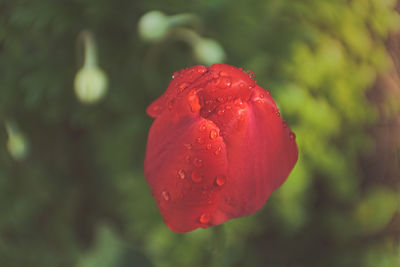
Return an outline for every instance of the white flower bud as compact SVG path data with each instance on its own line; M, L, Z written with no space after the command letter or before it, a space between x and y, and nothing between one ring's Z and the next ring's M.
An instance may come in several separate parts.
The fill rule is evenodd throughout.
M88 32L83 31L81 36L84 44L85 52L84 65L78 72L75 77L74 84L75 93L79 101L86 104L91 104L97 102L103 98L107 91L108 84L108 80L106 74L98 67L97 62L97 58L95 46L95 42L93 36Z
M199 62L206 65L211 65L215 63L220 63L224 61L226 56L224 50L220 44L216 41L211 39L203 38L197 42L193 43L193 51L194 55Z
M138 23L138 30L140 38L146 41L157 41L163 38L168 34L169 30L169 18L163 13L159 11L150 11L141 17Z
M107 91L107 86L108 84L107 77L104 72L100 69L96 67L84 67L79 70L75 77L74 85L75 87L75 92L77 97L81 102L89 104L94 103L98 101L103 98L103 97Z
M7 149L12 158L18 161L25 159L28 153L28 143L24 135L19 131L18 131L14 125L10 123L6 123L6 127L8 135L7 145Z

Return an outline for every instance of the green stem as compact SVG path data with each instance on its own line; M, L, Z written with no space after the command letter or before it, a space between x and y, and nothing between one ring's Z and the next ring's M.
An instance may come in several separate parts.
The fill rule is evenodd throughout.
M211 250L212 248L211 255L211 262L210 266L213 267L220 267L224 266L224 258L226 242L224 226L223 225L219 225L212 228L213 232Z
M200 21L199 17L193 14L187 13L183 13L181 14L180 14L172 16L169 17L169 26L175 27L177 26L181 26L191 24L195 25L200 24Z
M96 67L97 65L96 47L93 35L89 32L87 31L83 31L82 34L82 39L84 46L84 63L83 67L85 68Z
M5 126L8 136L11 136L15 134L16 133L16 129L14 128L16 128L13 122L6 120L5 122Z
M202 37L192 30L191 30L184 28L176 28L173 33L179 39L184 41L190 45L193 46L197 43L201 42L202 41Z

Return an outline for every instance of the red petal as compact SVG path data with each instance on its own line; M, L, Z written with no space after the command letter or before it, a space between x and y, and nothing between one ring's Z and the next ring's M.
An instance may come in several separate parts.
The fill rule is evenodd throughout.
M182 93L194 88L192 83L207 72L207 68L203 66L199 65L182 70L178 72L174 73L173 77L165 93L152 103L151 103L146 110L147 114L152 117L155 118L161 114L161 113L167 109L168 105L171 105L171 101L174 101L175 98Z
M245 72L232 66L221 64L216 64L208 68L197 66L178 72L165 93L148 107L147 111L150 116L156 117L149 134L145 162L145 176L166 224L175 232L186 232L201 227L205 228L233 218L252 214L261 208L271 193L284 182L297 161L297 148L294 135L280 116L279 112L269 92L256 85L253 79Z
M219 202L219 193L223 185L222 179L226 176L227 170L226 153L225 146L222 139L219 135L219 130L214 123L199 116L195 117L186 117L176 120L172 118L168 112L164 112L161 116L156 119L150 130L145 161L145 173L146 179L157 202L158 207L167 225L175 232L188 232L200 227L205 228L215 224L214 212Z
M216 212L220 218L226 217L228 219L253 214L263 206L270 194L284 182L297 161L298 153L294 135L280 116L279 112L273 100L264 89L257 87L254 91L251 101L248 103L237 101L237 105L232 105L233 108L227 111L225 107L224 115L213 114L210 118L222 129L227 152L228 172L225 186L221 193L221 200Z

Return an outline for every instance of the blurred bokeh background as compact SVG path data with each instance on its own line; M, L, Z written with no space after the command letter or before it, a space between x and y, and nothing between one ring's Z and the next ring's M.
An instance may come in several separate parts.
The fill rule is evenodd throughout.
M400 267L400 20L397 0L193 0L34 0L0 0L0 266L76 266L80 267L161 266L345 266ZM219 227L182 234L172 233L164 224L145 181L142 168L147 133L152 121L145 113L145 107L165 90L174 71L197 64L209 64L223 62L256 72L257 83L271 91L285 118L296 134L300 153L298 163L288 180L256 215L230 221Z

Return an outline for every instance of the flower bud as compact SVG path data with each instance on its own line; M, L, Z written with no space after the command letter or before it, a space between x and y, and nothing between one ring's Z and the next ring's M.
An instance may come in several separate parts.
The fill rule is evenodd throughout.
M84 65L78 72L75 77L74 84L75 93L78 99L83 103L89 104L97 102L102 99L107 91L108 81L106 74L98 67L97 62L97 58L95 46L95 42L93 36L88 32L82 32L81 36L84 43L85 51Z
M108 85L107 77L104 72L100 69L96 67L84 67L80 69L75 77L74 86L75 84L75 92L77 97L81 102L86 103L94 103L102 99L105 94L107 90L107 83Z
M141 17L138 23L138 30L140 38L146 41L157 41L162 39L168 34L169 30L169 21L168 17L163 13L159 11L150 11Z
M13 159L17 160L17 161L25 159L27 155L28 151L28 143L24 135L18 130L16 128L13 124L9 123L6 123L6 127L8 135L7 146L8 151Z
M224 50L220 44L216 41L211 39L203 38L198 42L194 43L193 50L194 55L199 62L199 63L207 65L211 65L215 63L220 63L224 61L226 56Z

